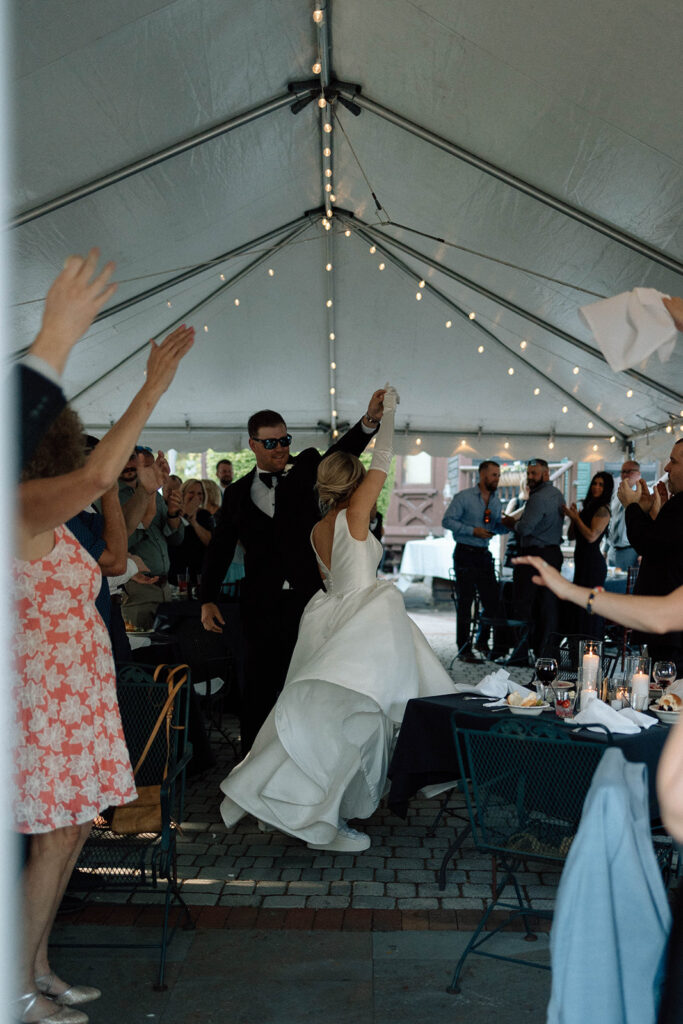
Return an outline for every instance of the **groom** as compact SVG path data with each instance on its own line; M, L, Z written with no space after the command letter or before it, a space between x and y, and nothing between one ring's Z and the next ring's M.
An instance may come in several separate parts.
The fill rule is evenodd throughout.
M373 393L364 417L322 455L314 448L308 448L295 458L290 455L291 436L281 415L271 410L258 411L248 419L249 446L256 456L256 468L225 490L218 524L206 552L201 581L202 624L208 631L221 632L224 621L218 608L219 590L239 540L245 549L245 574L241 591L242 619L247 655L245 692L242 696L241 730L243 755L248 752L258 731L271 710L284 683L304 606L322 584L310 538L311 529L320 517L314 490L319 463L328 455L338 450L360 455L377 428L383 413L384 389Z

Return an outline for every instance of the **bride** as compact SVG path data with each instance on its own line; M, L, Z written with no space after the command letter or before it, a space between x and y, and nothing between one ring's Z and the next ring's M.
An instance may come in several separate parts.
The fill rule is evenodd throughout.
M259 819L261 829L271 826L305 841L311 849L359 852L371 846L370 837L347 826L347 818L369 818L378 805L385 786L391 746L409 698L453 692L453 684L423 636L406 614L401 594L392 583L375 579L382 546L369 532L369 520L391 464L396 392L389 387L384 398L384 415L376 438L369 472L352 454L337 452L320 462L316 487L324 517L312 529L311 540L325 588L311 599L305 609L284 688L246 758L223 780L221 813L226 825L232 826L247 812Z

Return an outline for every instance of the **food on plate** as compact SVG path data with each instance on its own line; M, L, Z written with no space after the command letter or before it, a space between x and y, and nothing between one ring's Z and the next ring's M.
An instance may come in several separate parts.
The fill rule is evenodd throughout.
M508 705L522 707L540 706L544 703L537 695L531 693L527 696L523 696L520 692L514 691L508 695L507 700Z
M665 693L655 702L655 706L661 710L674 711L680 711L683 706L683 699L678 694L672 693Z

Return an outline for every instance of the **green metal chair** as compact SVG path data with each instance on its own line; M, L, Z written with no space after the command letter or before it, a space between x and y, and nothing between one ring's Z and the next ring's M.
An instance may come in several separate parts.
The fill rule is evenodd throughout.
M523 894L516 874L527 861L564 862L579 824L584 800L594 772L611 739L609 732L600 727L608 742L578 738L581 728L536 718L508 717L489 725L491 716L482 716L482 728L460 727L453 715L453 728L462 779L470 779L465 791L473 839L478 851L492 855L502 870L493 886L493 896L456 966L448 993L460 993L460 978L466 959L471 953L544 969L550 966L518 957L507 957L483 948L497 934L522 917L527 941L536 940L531 919L552 918L552 911L535 908ZM488 931L484 931L494 910L508 911L504 922ZM502 897L508 885L514 890L514 902Z
M103 891L135 891L145 887L158 888L162 879L166 884L161 936L159 942L123 944L126 948L159 948L160 952L156 990L163 991L167 947L175 931L169 928L171 901L182 907L185 928L193 928L194 924L178 887L176 855L177 824L182 818L185 772L192 755L192 748L188 738L189 670L187 680L176 695L171 714L168 735L165 727L160 728L136 777L136 786L160 785L161 827L158 831L122 834L114 830L110 812L98 818L78 860L69 891L101 896ZM117 670L117 692L124 732L132 764L136 765L168 696L167 677L178 666L162 666L155 681L153 669L145 665L127 664ZM92 943L96 948L110 948L118 943Z

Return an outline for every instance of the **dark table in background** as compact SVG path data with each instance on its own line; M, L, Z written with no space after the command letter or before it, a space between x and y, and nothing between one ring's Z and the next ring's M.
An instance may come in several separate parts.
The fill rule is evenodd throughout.
M389 768L391 787L388 799L389 807L401 817L406 817L409 800L424 786L448 782L459 778L459 768L451 721L452 712L456 712L458 723L465 727L486 728L502 716L509 715L506 711L490 711L482 707L484 700L467 700L465 694L448 694L442 696L412 699L408 702L395 749ZM613 735L613 743L622 750L628 761L645 763L648 767L651 807L656 808L655 776L658 761L670 728L658 723L650 728L633 735ZM536 719L558 721L552 709ZM594 741L598 734L587 731L585 736Z

